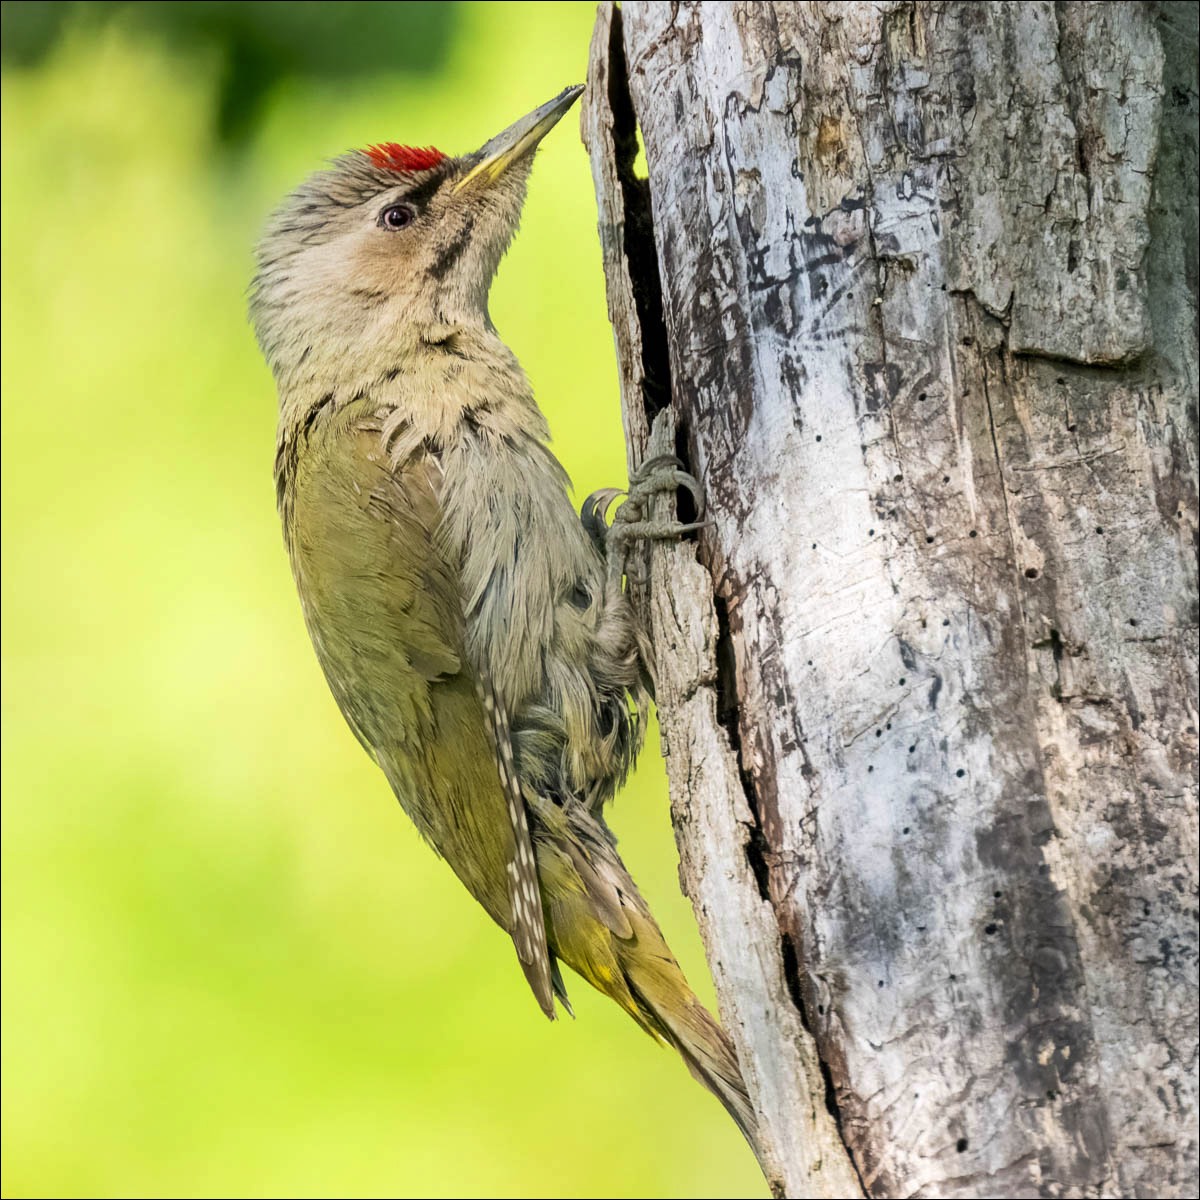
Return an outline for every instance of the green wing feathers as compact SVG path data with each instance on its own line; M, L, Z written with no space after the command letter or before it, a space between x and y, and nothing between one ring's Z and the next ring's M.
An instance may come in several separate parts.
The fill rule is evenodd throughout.
M544 1013L551 1019L555 1018L553 970L547 941L537 868L527 814L513 755L510 728L506 711L485 673L480 672L479 693L488 721L501 785L504 791L514 842L514 853L507 865L512 925L511 931L518 958L528 981ZM565 992L560 981L557 990Z
M350 726L384 771L403 807L425 837L497 923L510 932L533 992L547 1015L554 1016L551 971L528 822L516 783L506 715L494 702L490 685L471 671L465 657L463 619L457 573L439 552L433 539L441 517L437 491L440 474L435 458L419 454L397 469L387 464L377 430L332 418L311 427L281 491L287 542L308 628L331 689Z

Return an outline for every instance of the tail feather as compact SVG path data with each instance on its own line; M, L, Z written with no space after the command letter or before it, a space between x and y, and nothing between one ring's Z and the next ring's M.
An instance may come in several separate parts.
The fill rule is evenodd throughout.
M565 962L595 988L613 999L650 1035L676 1048L692 1076L718 1098L753 1148L757 1143L757 1122L730 1038L692 992L650 911L617 854L605 827L580 805L568 813L558 809L535 822L534 840L551 956ZM555 968L556 992L565 1001L565 990Z
M632 963L626 972L627 986L643 1012L652 1020L657 1032L678 1052L691 1075L720 1101L753 1149L757 1144L757 1119L743 1079L735 1050L729 1037L690 990L680 968L671 960L661 965L671 970L656 970L649 987L639 986L639 967Z

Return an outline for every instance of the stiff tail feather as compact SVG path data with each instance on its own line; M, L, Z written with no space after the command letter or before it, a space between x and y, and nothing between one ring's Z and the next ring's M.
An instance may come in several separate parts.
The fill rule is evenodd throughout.
M642 970L632 964L625 974L630 992L644 1014L652 1017L652 1029L677 1051L692 1076L718 1099L738 1126L753 1150L757 1148L757 1121L730 1038L690 990L681 971L675 963L660 960L648 981L639 980Z
M754 1149L757 1145L757 1123L731 1040L690 989L659 928L619 857L604 826L580 807L565 812L555 811L538 821L534 836L551 956L562 960L594 987L614 1000L650 1035L674 1047L695 1079L718 1098ZM555 991L565 999L560 976Z

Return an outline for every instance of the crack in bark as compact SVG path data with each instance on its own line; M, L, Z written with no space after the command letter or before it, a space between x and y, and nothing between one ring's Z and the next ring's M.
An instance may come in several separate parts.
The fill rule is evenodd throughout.
M653 427L655 415L671 405L672 388L668 337L653 226L649 180L637 178L632 167L637 154L637 118L629 89L620 8L613 6L610 34L609 103L613 118L614 159L622 191L625 219L621 249L633 289L642 347L643 401L648 426ZM736 760L741 785L753 822L748 831L746 855L762 898L769 901L769 843L763 831L754 781L744 762L739 725L736 658L730 626L727 600L714 591L713 604L719 630L714 655L718 674L712 684L715 693L717 717ZM676 412L676 453L686 468L690 463L684 423ZM680 488L679 498L691 504L690 494ZM681 520L690 519L681 509ZM808 1027L804 1013L801 1021Z
M764 831L755 779L745 766L739 718L740 708L737 685L738 675L734 642L726 598L714 592L713 604L719 630L714 652L718 672L714 684L718 723L724 731L737 764L739 778L752 822L749 826L745 854L761 895L777 915L783 910L772 898L770 858L777 858ZM822 1085L824 1107L833 1121L851 1169L858 1180L864 1196L870 1194L848 1138L833 1076L833 1070L823 1048L821 1034L813 1022L804 991L800 968L801 959L794 935L779 927L780 954L787 991L804 1030L811 1037Z
M736 657L726 599L714 593L713 601L718 629L718 635L714 653L718 673L714 685L717 721L725 733L737 764L739 778L753 822L748 831L749 835L745 852L763 900L770 901L770 869L768 864L769 844L763 829L754 780L745 765L740 736Z
M871 1196L871 1191L849 1142L830 1063L820 1051L820 1035L811 1020L808 1003L805 998L800 971L800 958L795 939L791 934L783 933L781 937L781 949L783 958L784 976L790 997L798 1013L802 1026L818 1049L817 1062L823 1085L825 1109L833 1121L839 1138L846 1149L847 1159L864 1196Z
M613 119L612 136L615 165L622 192L624 211L622 250L632 288L638 322L642 335L642 398L648 428L652 427L656 414L671 405L671 374L668 339L657 257L649 180L637 178L633 167L637 154L637 120L629 87L623 39L621 9L613 6L609 45L608 100Z

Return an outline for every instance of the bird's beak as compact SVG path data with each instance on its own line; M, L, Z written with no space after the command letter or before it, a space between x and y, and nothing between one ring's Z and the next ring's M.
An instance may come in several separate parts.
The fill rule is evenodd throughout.
M575 85L567 88L557 96L522 118L486 143L482 148L469 157L473 164L468 172L454 187L456 192L476 183L487 184L494 180L512 165L529 155L584 91L583 85Z

